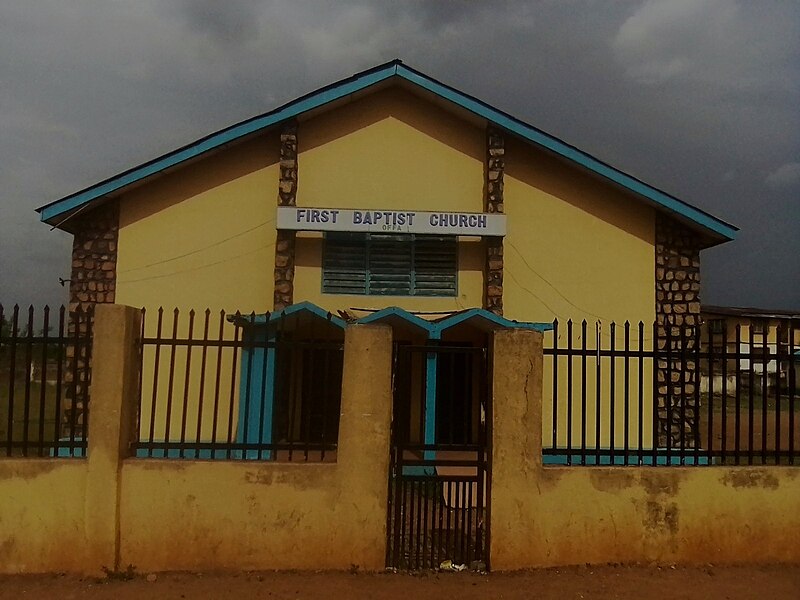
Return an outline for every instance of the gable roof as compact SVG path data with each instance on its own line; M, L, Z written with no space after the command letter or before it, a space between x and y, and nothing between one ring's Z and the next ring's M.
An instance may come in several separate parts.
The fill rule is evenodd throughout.
M190 144L38 208L41 220L57 227L71 215L88 208L108 196L206 153L335 101L342 99L393 78L398 78L425 90L515 135L621 187L660 210L670 213L709 238L711 245L734 239L738 228L607 164L571 145L508 114L405 65L399 60L394 60L324 87L294 100L270 112L249 119L202 138Z

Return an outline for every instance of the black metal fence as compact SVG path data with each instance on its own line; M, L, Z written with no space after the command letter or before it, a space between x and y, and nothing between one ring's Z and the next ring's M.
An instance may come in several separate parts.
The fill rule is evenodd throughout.
M152 318L143 310L142 359L138 441L134 447L139 457L212 458L231 460L316 461L336 461L343 360L343 330L328 320L300 313L286 316L227 314L223 311L213 315L209 309L198 316L193 310L182 319L178 308L168 315L160 308Z
M545 402L544 464L589 465L633 465L800 464L800 406L797 375L800 362L796 341L799 333L795 326L778 327L765 334L755 334L753 326L736 325L731 335L726 331L718 333L702 327L666 328L658 338L659 328L626 323L622 326L566 322L565 328L556 321L552 332L554 343L545 349Z
M79 307L69 312L63 305L55 311L46 306L38 311L32 306L22 310L16 304L9 312L0 304L0 454L9 457L86 457L86 435L89 413L88 409L92 339L93 310Z

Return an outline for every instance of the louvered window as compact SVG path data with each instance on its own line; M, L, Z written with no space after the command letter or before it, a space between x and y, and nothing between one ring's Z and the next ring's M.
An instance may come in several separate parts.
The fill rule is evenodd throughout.
M457 268L457 238L421 235L361 234L328 233L326 237L323 258L323 292L339 294L410 296L456 296Z

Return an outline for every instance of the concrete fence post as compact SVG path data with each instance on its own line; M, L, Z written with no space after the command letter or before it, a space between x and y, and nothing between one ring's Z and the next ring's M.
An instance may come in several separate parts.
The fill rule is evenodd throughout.
M385 325L352 325L347 327L345 334L344 359L337 465L340 493L337 509L343 511L341 522L349 525L340 531L340 548L350 554L346 562L368 570L381 570L385 565L387 500L392 404L392 328Z
M135 424L138 399L138 382L139 364L138 339L141 329L141 312L136 308L120 305L96 305L93 335L92 364L92 380L90 390L90 410L88 428L87 480L85 501L87 549L87 572L96 573L106 569L114 571L119 568L120 493L121 462L130 453L130 445L136 434Z
M490 554L492 570L514 570L530 567L530 546L536 543L530 506L535 494L542 465L543 336L541 332L509 329L497 331L493 338L491 449L490 517L491 521Z

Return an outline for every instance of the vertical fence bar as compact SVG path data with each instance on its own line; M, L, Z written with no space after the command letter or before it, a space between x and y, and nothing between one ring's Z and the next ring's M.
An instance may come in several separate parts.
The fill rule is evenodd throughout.
M762 401L761 412L761 464L766 464L767 460L768 414L768 404L769 400L768 385L768 379L769 357L770 353L768 341L769 325L765 322L762 337L763 348L762 353L762 361L761 392Z
M406 488L405 481L402 476L402 450L395 448L395 478L394 482L395 488L395 514L394 533L395 537L394 544L394 565L398 567L402 567L405 528L404 523L406 511Z
M72 400L70 410L70 415L68 421L70 448L70 456L74 456L75 452L75 442L77 423L76 419L80 385L79 380L80 375L79 364L81 352L80 333L83 312L80 304L72 314L74 331L73 342L72 381Z
M138 409L136 421L136 447L134 451L134 456L138 456L139 448L138 446L144 438L142 431L142 418L144 409L143 404L145 392L144 387L145 344L146 330L146 308L142 307L140 313L140 324L138 354L138 358L139 362L138 367Z
M422 552L420 557L422 562L422 569L428 568L428 561L430 557L428 554L428 543L430 539L428 532L428 513L430 510L430 496L431 498L429 484L432 484L433 480L429 481L424 481L421 496L423 496L422 501L423 506L422 519L422 535L420 535L422 543Z
M720 461L722 465L726 464L728 425L728 399L727 380L729 355L727 325L727 321L723 322L722 341L722 349L723 347L721 370L722 379L721 384L721 393L722 397L721 404L721 430Z
M582 329L581 333L582 341L581 366L582 370L581 375L581 460L580 465L586 465L587 433L587 405L586 382L587 378L586 374L587 364L587 344L586 340L587 330L587 323L585 319L582 322Z
M423 540L421 533L421 518L422 508L421 501L422 493L421 489L422 481L418 479L413 481L413 497L412 501L414 505L415 513L412 529L412 536L415 541L413 552L414 553L413 564L415 569L419 569L420 565L421 549L420 545Z
M313 403L312 398L307 398L303 393L302 398L301 414L305 415L305 441L304 455L306 463L309 458L309 446L311 442L311 422L313 413L312 411ZM308 348L309 359L308 364L309 372L316 375L315 363L316 361L316 351L314 345L315 337L315 329L316 321L312 320L310 326L310 333L311 343ZM303 387L306 388L305 383L307 381L304 377L303 383Z
M630 346L630 323L626 320L624 326L624 388L623 392L624 400L624 429L623 433L624 457L623 465L629 465L630 442Z
M741 344L741 324L737 324L735 329L736 357L735 367L736 385L734 402L735 418L734 453L735 457L734 464L739 465L741 461L741 397L742 393Z
M24 397L23 436L23 440L22 452L24 457L28 457L29 442L30 407L32 360L34 320L34 307L30 305L28 311L27 330L25 338L25 374Z
M553 364L553 384L552 425L552 447L554 451L558 446L557 442L558 422L558 362L559 358L558 353L559 342L558 333L558 319L554 319L553 326L554 351L552 356Z
M672 466L672 462L671 458L672 452L672 434L674 385L673 384L673 360L672 347L673 343L672 338L673 331L671 325L667 323L666 332L667 374L666 380L667 390L665 403L666 417L665 427L666 461L666 466Z
M265 313L265 322L266 325L265 330L262 350L261 373L260 382L261 380L260 398L258 414L258 439L259 447L257 455L257 460L262 460L264 450L265 430L265 415L267 411L267 402L272 400L274 395L267 396L267 379L272 377L272 372L268 369L269 359L274 350L269 347L269 313ZM275 455L267 450L267 456L270 457ZM269 444L273 441L271 434L269 438ZM321 460L324 460L324 451L323 449ZM327 381L327 376L325 376L325 381Z
M602 405L601 398L602 391L601 382L601 336L600 322L597 320L595 328L595 410L595 465L600 465L602 455L601 440Z
M644 334L645 329L643 321L639 321L638 325L639 347L638 372L638 412L637 416L638 424L637 432L638 438L638 448L637 465L643 465L643 433L644 417L643 413L644 405ZM657 370L656 359L654 354L653 361L653 372ZM653 389L654 396L657 390ZM653 343L655 347L655 341Z
M94 315L94 309L91 305L86 309L84 337L85 371L86 375L85 379L85 383L82 389L83 407L83 411L82 415L83 419L83 428L81 440L81 448L82 456L86 458L88 451L88 445L87 440L89 424L91 417L90 395L92 346Z
M15 385L16 377L16 355L19 338L19 305L14 305L12 316L9 365L9 387L7 425L7 456L13 456L14 443L15 439L14 432Z
M3 305L0 302L0 359L3 355L3 351L4 347L8 347L10 345L7 340L5 331L6 325L4 309ZM7 439L11 439L10 430L7 433ZM9 373L9 378L13 380L13 375ZM3 364L4 363L0 362L0 369L2 369ZM0 370L1 374L3 370ZM1 414L0 418L2 418Z
M651 450L653 466L657 466L659 425L658 421L659 417L658 411L659 407L658 396L659 398L659 387L658 374L662 357L662 350L659 346L658 341L658 324L655 320L652 325L653 355L652 382L653 397L652 398L652 413L651 417L652 425L652 448ZM665 381L665 390L667 384Z
M289 346L292 358L291 365L291 372L289 388L289 410L288 421L289 433L288 437L290 444L288 455L288 459L291 463L294 453L294 447L297 440L295 435L296 415L298 400L298 395L299 379L298 381L299 366L302 361L302 349L295 346Z
M54 455L58 457L60 445L59 443L61 436L61 417L62 387L63 369L65 358L64 328L65 316L65 308L62 304L59 309L58 318L57 346L56 350L58 358L56 362L56 383L55 396L54 419L54 436L55 446Z
M223 352L223 347L222 343L224 334L225 311L220 309L218 335L217 339L219 343L217 350L217 356L215 374L214 396L213 407L212 430L211 440L216 444L218 441L217 436L218 432L219 412L219 405L221 382L221 376ZM212 452L212 457L216 457L216 452Z
M752 321L748 328L749 333L748 368L748 446L747 455L748 465L752 465L754 458L754 373L755 375L754 362L755 355L754 348L754 337L753 324Z
M485 515L484 496L485 472L485 468L483 453L483 443L479 441L479 446L477 468L476 499L476 551L475 560L482 560L484 556L483 549L483 539L484 541L482 522ZM568 427L572 425L568 422Z
M788 425L789 429L788 434L788 450L789 456L788 461L790 465L795 465L795 436L794 432L795 422L795 396L797 383L796 379L796 375L798 359L795 355L795 347L794 342L796 329L794 320L791 320L789 326L789 375L788 380L789 404Z
M50 310L48 305L45 305L43 311L43 321L41 346L40 385L39 410L38 445L38 456L44 456L45 441L44 436L46 391L47 383L47 362L48 344L49 314Z
M701 355L700 351L701 341L701 328L699 320L691 329L693 335L694 345L693 349L694 361L693 379L692 381L694 393L693 396L693 414L692 439L694 451L694 465L698 467L700 463L701 443L701 415L702 411L700 390L701 374Z
M201 357L201 365L198 398L197 419L195 437L195 443L199 445L202 438L202 430L203 410L207 360L208 338L211 311L208 307L204 313L204 318ZM198 458L199 456L199 448L198 450Z
M241 440L243 444L251 444L249 426L249 421L250 407L252 392L252 371L253 357L255 350L254 339L255 341L255 313L251 312L249 316L250 326L249 335L243 338L243 348L247 350L247 360L245 366L243 357L243 362L244 372L242 375L243 381L240 381L240 386L244 387L244 397L240 397L241 406L238 414L244 414L241 425L242 429L237 435L237 439ZM249 451L246 449L242 449L242 459L246 459Z
M609 406L609 440L610 464L613 465L615 464L615 405L616 401L615 390L616 379L615 375L616 363L616 355L615 351L616 341L616 326L614 321L610 325L610 374L609 378L610 382L609 389L610 389Z
M775 359L776 365L775 390L775 416L774 458L776 466L780 464L781 438L781 387L780 383L781 377L781 344L783 330L779 322L776 327L776 355Z
M714 333L709 323L706 333L706 350L707 356L703 359L706 361L708 376L708 421L706 429L706 437L708 440L708 465L712 464L714 453L714 363L716 356L716 351L714 348ZM696 366L699 372L702 372L699 359ZM722 355L722 359L725 360L725 353L723 349ZM698 343L698 353L700 345Z
M164 440L165 444L164 457L168 457L168 445L170 441L171 429L172 401L174 381L175 357L177 350L177 338L179 311L177 307L173 310L173 323L172 334L170 342L170 356L168 380L165 425L165 436Z
M567 332L568 337L567 344L567 434L567 465L572 465L573 441L572 437L573 433L573 395L572 391L573 385L572 379L573 375L573 323L570 318L567 323Z
M227 447L226 456L227 460L231 460L232 452L233 434L234 408L236 393L236 378L238 358L239 327L234 327L234 343L232 347L232 354L231 381L229 399L227 429L226 443ZM238 310L235 314L236 320L242 316L241 315Z
M153 445L155 437L155 427L157 411L158 389L158 384L160 365L160 354L162 343L161 337L163 321L163 307L159 307L157 315L157 319L154 354L153 387L151 410L148 439L150 444L147 454L149 458L153 456Z
M679 330L679 336L680 352L679 356L680 364L679 372L680 376L680 405L679 409L680 429L679 443L680 443L679 456L680 466L685 465L687 439L686 441L686 406L688 399L686 391L686 375L688 374L686 349L688 341L687 338L687 326L683 325Z
M192 343L195 311L191 308L189 313L187 343L186 348L186 360L184 376L184 388L181 417L180 441L179 458L185 457L184 447L186 442L186 431L188 411L190 384L191 360L193 349ZM195 448L195 458L200 458L197 454L197 448Z
M444 530L444 483L437 480L436 487L436 506L435 515L437 532L435 537L436 543L436 551L433 566L435 568L439 566L443 560L443 546L442 542Z

